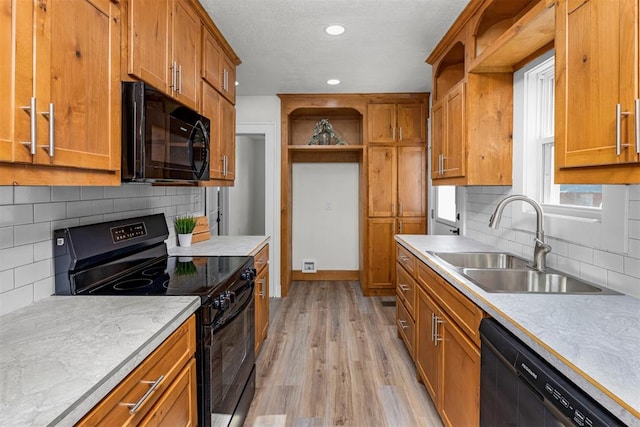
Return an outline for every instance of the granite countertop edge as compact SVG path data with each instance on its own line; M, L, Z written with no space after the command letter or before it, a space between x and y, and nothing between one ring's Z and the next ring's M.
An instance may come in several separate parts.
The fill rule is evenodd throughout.
M195 243L188 247L175 246L167 250L170 256L254 256L266 245L270 242L270 236L213 236L208 240Z
M616 395L618 399L624 400L604 385L593 379L593 375L578 368L569 357L565 357L566 361L560 357L560 353L538 336L536 332L529 329L519 322L517 316L505 314L509 301L538 298L596 298L600 299L623 298L634 298L629 296L615 295L587 296L503 294L487 293L459 273L448 264L441 262L428 252L433 250L443 252L484 251L495 252L503 252L503 250L466 237L450 236L406 235L396 235L395 240L439 274L450 284L467 297L531 348L613 414L630 425L640 425L640 418L613 398L610 394ZM636 404L626 401L625 403L640 412ZM435 249L427 249L424 245L432 245ZM423 242L417 245L418 240Z

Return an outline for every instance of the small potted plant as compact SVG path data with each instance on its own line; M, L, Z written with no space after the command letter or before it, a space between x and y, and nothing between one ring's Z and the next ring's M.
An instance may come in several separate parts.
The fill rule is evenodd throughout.
M191 245L192 235L194 229L196 225L196 219L192 216L186 216L182 217L176 217L174 221L176 232L178 236L179 244L182 247L187 247Z

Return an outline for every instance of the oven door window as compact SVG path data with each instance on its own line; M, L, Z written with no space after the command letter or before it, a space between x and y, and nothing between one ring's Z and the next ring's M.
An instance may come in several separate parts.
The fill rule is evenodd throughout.
M235 409L255 362L254 344L255 314L252 287L248 287L245 298L249 298L249 303L239 315L220 329L211 333L211 350L209 354L209 363L211 367L209 374L211 415L212 420L229 421ZM238 300L242 300L242 296L238 295ZM213 425L217 425L214 421Z

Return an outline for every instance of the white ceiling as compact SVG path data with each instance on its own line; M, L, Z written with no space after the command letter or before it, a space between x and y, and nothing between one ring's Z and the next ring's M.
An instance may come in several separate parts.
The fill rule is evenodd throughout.
M362 93L431 91L431 68L425 60L469 0L199 0L243 62L237 69L237 94L241 96L256 95L273 95L279 93ZM343 36L329 36L323 31L326 26L337 23L347 27ZM331 87L325 83L330 78L338 78L343 83Z

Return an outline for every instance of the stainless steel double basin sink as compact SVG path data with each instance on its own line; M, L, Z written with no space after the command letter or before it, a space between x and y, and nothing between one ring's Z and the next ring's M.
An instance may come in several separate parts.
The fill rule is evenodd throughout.
M527 260L508 253L498 252L430 252L435 256L457 269L463 275L485 291L495 293L532 293L610 295L620 293L596 285L551 269L541 272L531 269Z

